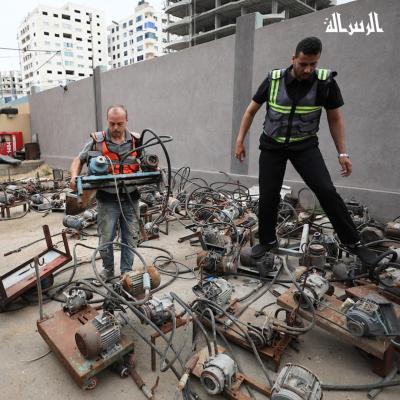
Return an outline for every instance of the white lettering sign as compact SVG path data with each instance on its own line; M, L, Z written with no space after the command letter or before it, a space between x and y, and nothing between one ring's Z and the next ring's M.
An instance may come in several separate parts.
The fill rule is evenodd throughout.
M341 14L337 12L331 14L331 18L325 18L324 24L327 25L326 30L327 33L347 33L351 36L355 33L365 33L367 37L372 33L382 33L385 31L381 28L378 17L378 13L374 12L368 13L369 19L368 23L365 25L363 20L360 22L350 23L347 28L342 26Z

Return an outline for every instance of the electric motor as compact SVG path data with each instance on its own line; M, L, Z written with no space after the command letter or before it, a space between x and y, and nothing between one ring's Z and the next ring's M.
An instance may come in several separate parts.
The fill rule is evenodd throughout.
M380 284L380 288L381 287L384 289L397 295L400 295L400 269L395 267L389 266L379 275Z
M305 308L303 309L309 308L309 303L302 297L306 295L314 306L318 305L320 301L330 288L329 281L317 273L312 273L306 277L306 281L305 286L303 291L296 290L293 295L294 300L299 303L300 301L300 307ZM298 284L303 288L303 283L304 279L303 277L303 281Z
M7 205L10 205L14 203L15 201L15 197L11 194L3 192L5 191L0 191L0 203Z
M168 200L168 209L172 211L179 212L180 212L181 209L179 200L173 197L170 197Z
M260 277L264 278L269 277L272 273L276 271L276 263L275 265L276 258L274 255L268 252L261 258L255 258L250 255L252 251L251 247L244 247L240 252L240 262L243 266L259 271Z
M78 230L78 231L83 229L87 227L88 224L86 220L80 215L65 215L63 219L63 225L68 228Z
M254 344L256 348L260 349L266 346L271 346L273 341L276 336L276 334L271 324L267 321L261 325L263 326L258 326L253 323L247 323L247 332Z
M66 298L66 302L63 308L65 312L66 310L70 315L74 314L79 311L85 307L86 307L87 303L88 300L92 299L93 295L92 293L81 289L73 289L69 294L65 294Z
M159 159L157 155L155 154L146 154L142 159L140 165L142 171L153 171L157 169L159 164Z
M393 221L386 224L385 231L386 236L396 238L394 239L399 239L400 237L400 222L397 222Z
M232 221L236 219L240 216L240 212L239 208L234 206L231 206L227 208L224 208L221 212L227 217L228 221L232 220Z
M204 364L204 368L201 374L200 379L203 386L206 391L211 395L215 395L220 393L226 388L231 387L234 379L237 368L235 363L232 358L225 354L221 353L213 357L209 358Z
M89 210L85 210L83 214L83 218L89 222L95 222L97 219L97 210L93 209L87 209Z
M35 194L31 196L30 199L33 204L38 205L43 204L44 200L43 201L44 197L40 194Z
M90 174L97 175L102 175L107 174L109 165L109 162L106 157L105 157L101 155L100 156L94 157L90 159L88 168L90 173Z
M154 323L159 326L165 322L171 319L171 314L174 310L173 297L169 294L165 294L160 298L154 297L150 300L140 307L141 312L147 316Z
M197 267L201 268L210 273L228 273L237 271L237 261L233 259L234 254L224 255L215 251L200 251L197 255Z
M16 200L25 200L28 194L27 190L24 188L20 187L16 185L9 185L6 187L6 191L14 196ZM0 198L0 202L2 202L1 200ZM1 197L1 193L0 195Z
M205 228L204 228L202 233L204 241L207 244L205 245L209 244L221 247L221 248L225 247L226 242L224 232L215 227L207 227Z
M143 280L143 277L145 273L143 266L137 267L134 271L130 271L126 273L122 276L120 281L124 289L134 297L138 297L144 295L145 291ZM160 285L161 279L159 271L153 266L148 266L147 271L150 277L150 288L151 290L156 288Z
M271 400L322 400L322 390L320 382L316 375L304 367L299 365L287 364L281 370L271 391Z
M75 340L78 348L82 354L87 359L93 359L101 355L105 358L110 351L114 349L118 345L121 336L120 331L120 324L112 314L108 313L104 313L103 315L98 315L91 321L81 326L75 333Z
M346 313L347 327L352 334L359 337L366 336L377 336L385 334L385 330L379 319L383 320L380 311L380 305L368 296L357 301Z
M158 225L153 222L149 222L144 225L145 232L146 230L147 235L151 236L155 236L158 237L160 233L160 230L159 225Z
M314 244L310 244L309 249L308 259L309 261L309 265L322 268L325 266L326 260L326 251L325 247L321 244L317 243L312 243Z
M202 297L213 302L222 308L225 308L228 304L230 300L232 295L233 289L232 285L224 279L211 277L212 278L208 278L206 282L195 285L192 289L197 296ZM220 312L217 307L215 312L219 313ZM213 308L212 306L209 307Z

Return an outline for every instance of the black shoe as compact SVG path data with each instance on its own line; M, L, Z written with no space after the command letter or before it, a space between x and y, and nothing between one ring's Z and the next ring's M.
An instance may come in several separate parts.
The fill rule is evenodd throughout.
M276 239L275 241L270 243L264 244L258 244L252 247L251 252L251 257L256 258L260 258L264 256L266 252L267 252L278 247L278 243Z
M356 243L355 245L350 245L346 247L350 253L355 255L364 263L368 265L374 265L376 261L377 257L376 253L372 250L366 247L360 243Z
M106 281L114 277L114 271L113 269L109 269L103 268L99 275L102 280Z

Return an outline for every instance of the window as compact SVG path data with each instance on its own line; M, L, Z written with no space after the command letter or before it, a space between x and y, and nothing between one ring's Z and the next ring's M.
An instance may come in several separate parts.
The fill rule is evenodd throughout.
M136 31L138 32L143 30L143 26L141 25L140 25L136 27Z
M78 76L84 77L84 73L79 73Z
M76 49L79 50L83 50L83 47L81 46L76 46Z
M120 45L118 43L116 47L118 49L120 49Z
M44 35L49 36L49 32L43 32Z
M72 39L72 35L68 33L63 33L63 38L67 38Z
M141 21L143 16L141 15L140 15L136 17L136 22L137 22Z
M145 56L141 55L137 57L137 61L141 61L145 58L143 57Z
M81 64L76 65L80 68L84 68L84 66L85 65Z
M57 71L57 74L60 75L62 74L62 71Z
M129 20L129 26L133 25L133 20Z
M115 46L112 46L112 50L115 51Z
M114 33L114 28L112 28L111 32Z
M66 75L74 75L74 71L72 70L67 70L65 71Z
M43 16L44 15L48 15L49 14L45 11L42 11Z
M58 18L58 14L53 14L53 17Z
M145 29L157 29L157 28L154 22L148 21L144 24Z
M124 63L125 66L129 65L128 64L128 60L125 60Z
M145 34L145 38L148 39L153 39L157 40L157 37L155 33L153 32L146 32Z
M68 48L72 48L73 46L73 44L68 42L64 42L64 47Z
M123 37L126 38L127 36L127 32L124 32Z
M98 61L101 62L102 60L102 58L99 58Z
M116 55L113 55L113 59L114 61L116 57L114 56Z
M80 10L74 10L75 13L79 13L80 15Z
M72 61L66 61L63 63L67 66L73 66L74 64L74 62Z
M128 51L124 51L124 56L127 56L128 55Z
M52 70L47 70L47 74L52 74Z
M126 47L127 47L127 44L129 43L125 42L124 42L123 46Z
M55 37L59 37L61 36L57 33L56 32Z
M142 45L137 47L137 51L143 51L143 46Z
M141 35L142 36L138 36L136 40L138 42L143 40L143 36Z
M79 22L80 24L81 20L82 19L79 19L75 18L75 22Z
M71 51L64 51L64 55L67 57L73 57L73 52Z
M62 14L62 19L70 20L70 16L65 14Z
M77 42L78 41L82 41L82 38L78 37L76 37Z
M127 23L125 23L127 22L123 23L123 28L125 29L127 27Z

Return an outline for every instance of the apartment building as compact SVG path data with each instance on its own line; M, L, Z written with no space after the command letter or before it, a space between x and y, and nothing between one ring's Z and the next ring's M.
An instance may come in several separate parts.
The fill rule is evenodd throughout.
M236 33L236 18L242 15L255 12L261 13L263 17L263 25L269 24L316 11L334 4L331 0L166 0L166 5L165 12L168 16L168 24L166 29L168 45L166 49L173 50L178 50L198 44L224 37ZM176 39L172 38L171 35L175 35Z
M58 8L40 5L27 15L18 30L18 41L20 50L20 56L22 80L27 94L31 93L33 87L38 91L61 85L87 77L91 76L96 65L108 65L106 20L103 11L71 3L67 3L64 7Z
M22 97L26 94L24 88L20 71L12 70L7 71L0 71L0 104L7 103L16 99Z
M165 53L165 47L167 43L167 36L164 32L167 22L167 16L159 10L157 10L148 2L141 0L135 8L133 15L117 22L113 21L113 24L108 27L108 44L109 68L118 68L142 61L161 56Z

